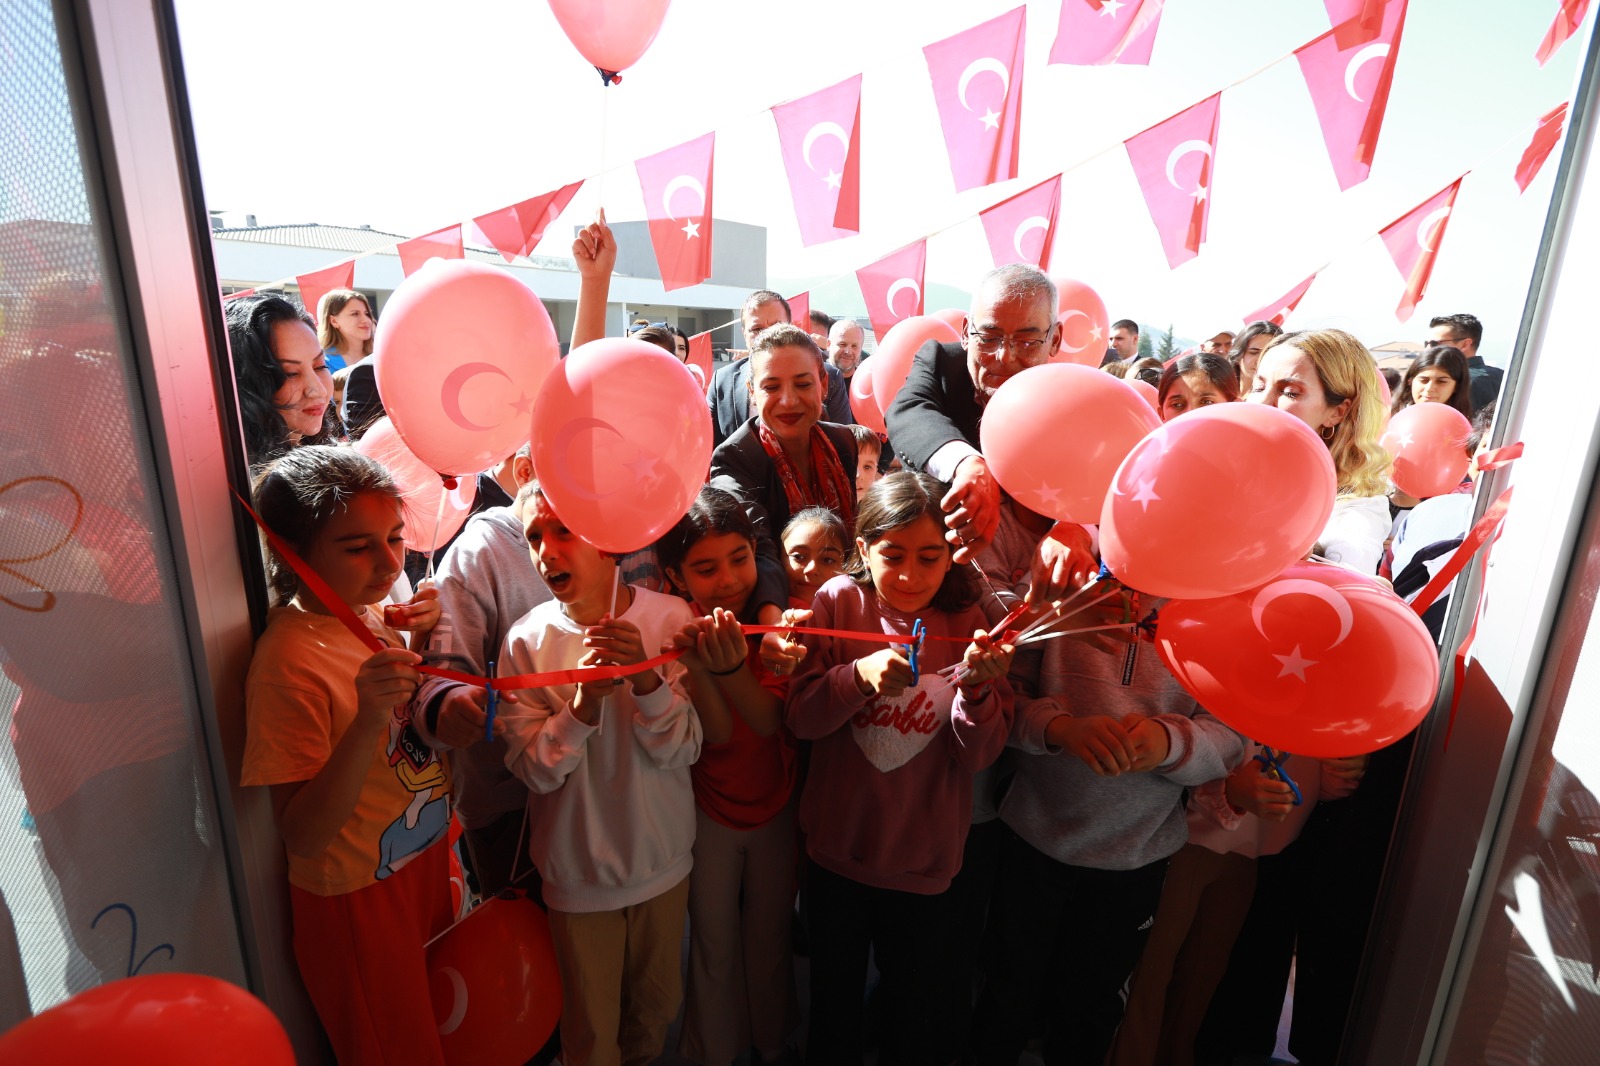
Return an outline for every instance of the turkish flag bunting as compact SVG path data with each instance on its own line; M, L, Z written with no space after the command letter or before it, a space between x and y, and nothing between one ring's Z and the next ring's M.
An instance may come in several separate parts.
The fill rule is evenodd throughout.
M1283 296L1252 313L1246 316L1244 320L1247 324L1265 320L1281 326L1285 324L1286 319L1296 308L1311 285L1318 276L1314 273Z
M332 290L353 288L355 260L349 260L296 278L303 307L315 319L318 314L318 308L322 296Z
M772 108L802 241L805 247L859 233L861 74L826 89Z
M880 342L890 328L904 318L923 314L924 302L923 288L926 258L926 238L890 254L870 265L855 271L862 292L872 330Z
M404 275L408 277L418 269L430 258L463 259L463 241L461 224L457 224L428 234L399 243L397 249Z
M1462 179L1458 180L1379 232L1400 272L1406 279L1406 290L1397 311L1397 318L1403 322L1408 320L1423 297Z
M1383 19L1386 6L1397 0L1323 0L1332 26L1337 46L1342 49L1356 47L1378 39L1382 31Z
M1165 0L1061 0L1061 11L1057 34L1048 58L1050 64L1083 65L1099 65L1115 63L1148 65Z
M1171 268L1195 257L1205 239L1220 110L1220 92L1124 142Z
M712 260L712 178L715 132L635 162L644 198L650 233L664 289L668 291L701 283L710 277Z
M1061 174L983 210L980 214L996 267L1014 263L1025 262L1044 269L1050 258L1059 211Z
M1525 191L1537 175L1563 137L1565 120L1569 103L1564 102L1540 118L1538 126L1530 142L1521 157L1515 171L1515 179L1521 191Z
M790 309L790 322L805 332L810 333L809 312L810 314L809 291L786 298Z
M1397 59L1407 0L1389 0L1383 11L1382 24L1378 36L1363 43L1341 46L1339 30L1330 30L1295 52L1314 104L1338 183L1343 191L1367 179L1378 141Z
M579 181L565 186L554 192L546 193L476 218L473 222L507 262L512 262L516 257L529 255L542 238L546 228L567 206L583 183Z
M1553 22L1535 54L1538 62L1542 67L1560 47L1576 33L1586 14L1590 0L1560 0L1559 8Z
M1017 177L1024 56L1025 7L1019 7L1003 15L924 48L957 192Z
M714 360L711 332L709 331L690 336L689 340L686 364L700 369L701 375L701 384L703 389L708 389L713 374Z

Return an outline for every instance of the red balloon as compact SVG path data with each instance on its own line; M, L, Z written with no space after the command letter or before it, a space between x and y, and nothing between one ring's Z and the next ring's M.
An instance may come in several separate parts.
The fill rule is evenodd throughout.
M1142 379L1136 378L1124 381L1159 414L1160 405L1159 390L1153 385Z
M850 391L851 412L857 422L881 434L887 432L884 415L880 409L873 391L873 376L864 363L851 378Z
M431 259L399 285L385 307L375 340L375 378L385 410L411 451L432 470L449 475L477 474L504 460L528 440L528 416L543 380L559 360L559 345L551 320L539 298L525 285L495 266L460 260Z
M1110 331L1109 318L1104 302L1092 288L1077 280L1065 277L1055 277L1058 293L1058 319L1061 329L1061 345L1053 361L1099 367L1108 346Z
M644 53L655 39L671 0L549 0L551 9L564 32L587 61L604 71L619 72L631 67Z
M1394 458L1391 479L1401 491L1421 499L1450 493L1459 485L1471 462L1465 447L1472 428L1469 420L1458 411L1444 403L1413 403L1393 415L1379 442Z
M1331 515L1336 489L1335 470L1326 445L1305 423L1281 410L1261 404L1228 403L1206 406L1163 424L1133 448L1116 473L1101 514L1100 537L1102 559L1116 577L1131 587L1157 596L1197 599L1234 594L1262 584L1311 551Z
M917 350L930 339L950 343L960 343L960 337L955 328L935 316L912 316L897 323L887 331L867 365L873 376L872 388L880 410L886 413L909 373Z
M954 308L946 308L933 313L932 317L937 318L949 325L959 335L964 331L967 315L965 310Z
M555 1030L562 1008L562 992L547 916L532 900L519 896L491 898L432 942L427 952L435 1016L439 1023L440 1042L447 1063L477 1066L516 1066L534 1057Z
M388 470L401 494L405 525L403 535L406 547L419 552L430 552L447 544L469 517L476 495L476 476L454 478L455 488L447 488L443 479L408 449L388 417L381 417L352 445L356 451L378 462Z
M980 425L981 450L997 480L1009 495L1028 508L1055 519L1081 523L1096 522L1118 466L1140 440L1159 426L1159 419L1127 382L1095 369L1068 364L1048 364L1022 370L1000 386L990 401Z
M587 343L571 353L548 377L533 409L533 463L543 492L568 529L606 552L627 553L652 544L686 512L706 479L711 453L711 421L703 393L685 365L653 344L624 338L607 338Z
M1409 733L1426 715L1436 695L1439 679L1437 648L1421 620L1399 597L1374 579L1332 564L1300 561L1261 587L1226 597L1196 601L1175 600L1160 609L1156 633L1157 652L1176 678L1202 705L1238 732L1274 748L1319 758L1334 758L1367 753L1387 746Z
M294 1066L295 1056L286 1032L268 1007L244 989L212 977L178 972L131 977L90 988L0 1034L0 1063L61 1064L117 1063L129 1066L210 1066L216 1062L248 1066Z

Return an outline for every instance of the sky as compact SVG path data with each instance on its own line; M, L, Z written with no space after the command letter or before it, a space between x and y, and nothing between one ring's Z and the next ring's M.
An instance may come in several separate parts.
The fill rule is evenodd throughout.
M1326 265L1288 325L1348 328L1369 345L1426 337L1429 316L1470 310L1485 322L1484 356L1503 365L1512 346L1551 193L1558 155L1523 195L1511 175L1538 117L1573 93L1589 29L1540 69L1533 56L1559 4L1554 0L1411 0L1384 129L1369 181L1340 192L1293 51L1329 28L1323 0L1168 0L1150 66L1047 66L1062 0L1028 1L1020 169L1015 181L956 193L921 48L1019 6L1014 0L805 0L675 0L650 51L609 90L565 38L545 2L496 0L284 0L251 16L210 0L175 0L208 207L265 224L318 221L418 235L586 177L590 179L539 246L540 254L566 255L573 231L603 206L612 221L645 217L633 160L716 130L715 216L768 227L768 277L786 293L810 288L813 306L839 315L863 310L853 270L930 233L927 281L969 291L992 263L977 211L1065 170L1052 272L1082 279L1101 293L1111 314L1194 338L1228 328ZM861 234L810 248L801 246L769 108L863 72ZM1224 88L1207 242L1196 259L1170 270L1121 141ZM1376 232L1468 171L1424 301L1407 324L1394 316L1404 285Z

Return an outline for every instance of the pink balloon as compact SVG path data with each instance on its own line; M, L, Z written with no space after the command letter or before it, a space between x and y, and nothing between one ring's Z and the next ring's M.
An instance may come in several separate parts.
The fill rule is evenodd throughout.
M1136 444L1159 425L1159 419L1128 383L1096 369L1066 364L1048 364L1022 370L1004 383L989 401L980 425L981 450L995 476L1007 493L1031 510L1055 519L1081 523L1096 522L1118 466Z
M1374 372L1376 379L1376 383L1385 412L1391 407L1393 398L1391 389L1381 369L1374 365Z
M1265 583L1311 551L1331 515L1336 489L1335 469L1325 443L1305 423L1281 410L1261 404L1229 403L1202 407L1162 425L1134 447L1117 471L1100 517L1101 557L1114 576L1135 589L1158 596L1199 599L1228 595Z
M1465 475L1471 460L1465 446L1472 429L1469 420L1458 411L1442 403L1414 403L1393 415L1379 442L1393 456L1392 481L1402 491L1420 499L1446 494L1454 490Z
M959 336L964 328L967 316L967 312L961 309L953 308L946 308L933 313L932 317L937 318L949 325Z
M352 447L358 452L378 462L388 470L400 491L405 525L403 536L406 547L419 552L430 552L448 543L469 516L476 496L476 475L454 477L455 488L446 487L445 479L412 453L387 416L377 420Z
M1138 378L1131 380L1124 379L1124 383L1130 386L1149 404L1151 408L1159 413L1160 402L1159 391L1155 386L1144 380ZM1112 377L1108 373L1106 377Z
M550 7L564 32L587 61L603 71L620 72L632 66L650 46L658 32L671 0L549 0Z
M1435 698L1439 681L1437 648L1422 621L1402 600L1374 579L1332 564L1305 561L1294 564L1266 584L1238 594L1206 600L1174 600L1160 608L1156 634L1157 651L1176 679L1208 710L1240 733L1271 747L1319 758L1335 758L1375 751L1405 736L1425 717Z
M857 422L881 434L887 432L883 413L880 409L873 391L873 377L867 366L861 365L851 379L850 392L850 402L852 414Z
M954 327L934 316L913 316L902 320L888 330L868 364L873 376L872 388L880 409L886 414L896 395L908 376L917 350L930 339L948 343L960 343L960 336Z
M1061 346L1052 361L1098 367L1108 346L1110 330L1108 314L1104 302L1092 288L1078 280L1057 276L1054 280L1058 289L1058 321L1061 327Z
M684 364L650 343L622 338L607 338L587 343L571 353L547 379L533 410L533 463L546 498L570 530L606 552L627 553L652 544L686 512L706 479L711 455L711 424L704 394Z
M495 266L461 260L431 259L399 285L385 307L375 338L375 378L386 412L412 452L432 470L445 474L476 474L504 460L528 440L528 418L542 382L559 358L559 345L553 325L541 301L527 286Z

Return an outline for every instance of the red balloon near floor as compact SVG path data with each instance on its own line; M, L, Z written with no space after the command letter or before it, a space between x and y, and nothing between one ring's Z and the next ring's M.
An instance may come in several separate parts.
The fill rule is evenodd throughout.
M244 1066L294 1066L295 1055L282 1025L267 1006L243 988L217 978L195 974L169 973L131 977L85 990L0 1034L0 1063L73 1065L115 1063L125 1066L208 1066L220 1062Z
M555 1030L561 1014L562 993L547 916L530 898L519 896L490 899L432 942L427 955L434 1008L446 1062L456 1066L520 1066L539 1052Z
M1426 716L1439 687L1438 652L1424 624L1402 600L1375 579L1332 564L1307 561L1293 565L1271 581L1243 593L1207 600L1175 600L1160 609L1156 633L1157 652L1176 678L1201 705L1243 735L1274 748L1318 758L1334 758L1378 751L1406 735Z

